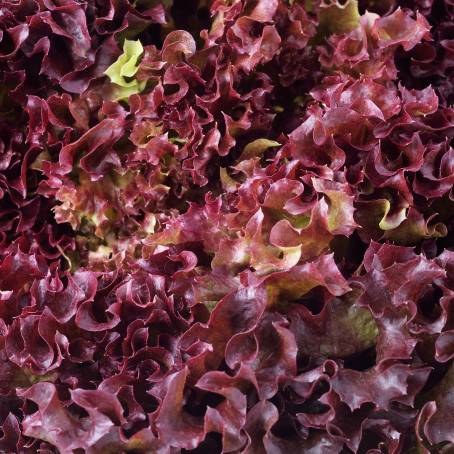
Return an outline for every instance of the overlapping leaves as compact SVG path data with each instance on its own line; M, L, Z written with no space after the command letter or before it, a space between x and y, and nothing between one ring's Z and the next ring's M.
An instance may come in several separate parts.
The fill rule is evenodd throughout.
M91 2L32 0L4 3L0 9L0 419L0 451L9 453L212 452L361 452L429 452L452 449L454 330L454 243L454 174L451 43L451 2L332 2L271 0Z

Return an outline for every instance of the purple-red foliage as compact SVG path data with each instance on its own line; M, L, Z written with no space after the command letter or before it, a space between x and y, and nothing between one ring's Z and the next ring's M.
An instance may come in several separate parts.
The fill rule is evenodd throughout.
M409 453L450 452L454 445L454 136L454 3L449 0L324 1L312 0L154 0L150 1L4 0L0 10L0 453L199 453ZM124 40L140 41L144 49L123 75L123 87L104 74L121 57Z

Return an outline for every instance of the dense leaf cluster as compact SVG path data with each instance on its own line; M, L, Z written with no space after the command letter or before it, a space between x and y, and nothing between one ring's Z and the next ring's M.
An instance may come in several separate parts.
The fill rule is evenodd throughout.
M450 452L454 445L454 149L450 146L454 135L454 3L450 0L319 1L315 0L2 0L0 12L0 452L28 454L207 453L409 453Z

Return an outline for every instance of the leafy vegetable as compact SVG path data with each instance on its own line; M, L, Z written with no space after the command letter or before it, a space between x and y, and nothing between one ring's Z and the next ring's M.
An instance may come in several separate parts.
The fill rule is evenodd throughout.
M452 34L454 10L449 0L318 1L257 0L135 1L20 0L2 2L0 14L0 453L123 453L381 453L447 452L453 448L454 274L454 109Z

